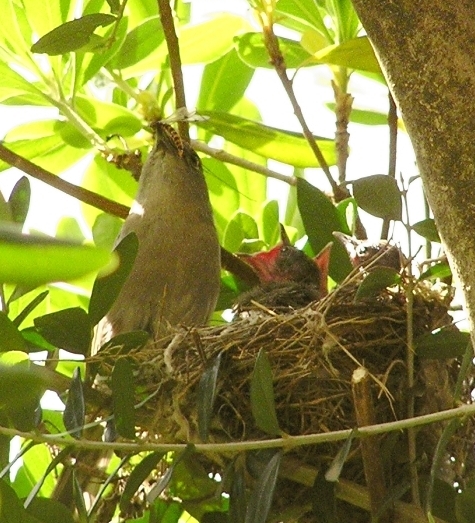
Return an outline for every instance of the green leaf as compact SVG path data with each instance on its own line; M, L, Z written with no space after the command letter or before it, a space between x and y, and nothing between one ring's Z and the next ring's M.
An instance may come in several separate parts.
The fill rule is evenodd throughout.
M272 64L264 42L262 33L258 32L249 32L234 38L235 48L241 60L250 67L255 68L261 67L262 68L274 69L274 65ZM279 47L284 57L285 63L287 68L292 69L300 67L315 65L315 61L299 42L283 37L278 37Z
M359 301L366 298L376 296L381 291L386 288L399 284L401 280L399 273L394 269L387 267L378 267L370 271L358 288L355 297L355 301Z
M128 506L131 499L143 483L148 477L165 455L163 452L153 452L144 457L140 463L134 467L128 479L123 491L120 501L119 506L122 511L125 511Z
M17 223L23 225L28 213L30 203L31 189L29 179L23 175L13 188L8 201L10 209L12 220Z
M177 466L179 465L181 461L185 460L195 452L195 447L189 443L183 452L175 456L173 463L166 471L161 477L160 479L153 487L149 492L146 497L148 503L153 503L169 484L175 471Z
M84 242L85 238L77 219L69 216L64 216L66 217L62 217L58 223L55 238L73 242L80 244Z
M417 338L414 341L416 353L418 357L428 359L447 359L462 356L465 352L467 345L470 341L470 335L465 332L461 332L453 326L439 330L434 333L430 333Z
M205 67L203 73L197 107L200 112L203 110L218 110L222 112L229 112L243 96L254 74L254 70L248 67L244 62L240 60L235 50L231 50L226 54Z
M42 378L34 372L34 365L27 360L22 361L6 365L4 358L0 364L0 408L5 410L10 416L17 414L24 414L28 415L37 408L39 401L45 390L45 383ZM25 430L31 430L32 426L31 427Z
M276 452L262 471L251 493L246 513L245 523L261 523L267 520L274 493L282 455L281 452Z
M326 481L333 482L337 482L340 477L342 469L350 451L352 442L356 431L353 430L348 438L340 449L335 457L332 461L325 474Z
M299 167L318 167L319 165L306 140L302 134L283 130L267 126L260 123L233 115L214 111L203 111L199 114L210 117L209 120L196 122L197 126L219 135L232 142L259 155ZM316 141L329 165L334 165L336 160L333 140L315 136Z
M475 485L472 480L471 484L467 485L460 494L457 495L455 499L455 511L456 515L457 523L475 523Z
M62 503L53 499L50 499L37 497L32 500L27 509L27 514L35 518L38 522L57 523L75 523L75 519L72 512Z
M108 135L112 135L117 134L124 137L133 136L142 129L142 124L139 118L131 111L124 107L117 104L106 102L93 98L78 95L75 99L76 109L79 115L93 127L101 130Z
M380 218L394 220L402 220L402 203L401 194L395 179L387 175L373 175L367 177L361 178L352 182L354 196L357 201L359 206L368 213Z
M381 74L381 70L373 49L367 37L363 36L346 41L339 45L332 45L316 52L313 56L313 65L316 62L332 65Z
M452 276L452 272L450 267L447 262L440 262L434 265L433 265L428 269L421 274L419 278L420 280L431 279L442 279L447 278Z
M0 282L11 283L34 287L49 282L73 280L104 268L108 271L113 269L116 265L116 261L113 255L104 249L89 246L77 245L44 237L29 235L23 235L14 230L3 227L0 231L0 258L2 262L0 269Z
M120 241L114 252L118 255L119 265L116 271L105 276L99 275L94 284L91 295L89 306L89 316L92 325L96 325L100 320L107 313L117 297L133 266L138 250L138 240L135 233L130 233Z
M111 384L115 425L117 431L122 437L130 439L135 438L135 433L134 384L133 369L131 360L127 357L123 358L119 358L113 368L111 380Z
M98 215L93 225L92 230L93 239L96 246L112 250L116 239L121 229L123 222L123 220L115 216L105 213Z
M191 64L208 63L216 60L228 52L233 48L233 40L234 36L250 29L249 23L243 18L234 14L223 13L216 16L209 20L199 24L195 24L182 27L179 32L180 48L182 63L187 65ZM213 35L212 39L209 35Z
M307 235L314 254L318 253L330 242L334 241L333 231L349 232L346 222L341 216L329 198L321 191L302 178L297 178L297 196L298 206ZM352 268L347 251L339 242L334 242L332 247L329 274L333 280L340 282L348 275Z
M264 206L262 214L262 220L263 228L262 226L263 239L267 245L275 245L279 242L280 238L279 209L279 204L277 200L269 200Z
M250 394L252 414L257 426L262 430L271 436L275 436L281 433L276 414L272 371L269 360L265 351L261 348L256 359L254 370L251 379Z
M88 355L92 337L92 329L88 314L81 308L77 307L73 307L38 317L34 319L34 325L43 338L54 346L68 351L75 354Z
M18 73L12 69L5 63L0 61L0 73L2 80L0 84L0 102L4 103L7 100L16 96L27 94L31 96L33 100L37 100L39 105L41 103L46 103L46 100L42 94L40 89L40 85L36 82L30 82Z
M15 351L26 351L26 344L24 339L18 329L15 325L8 317L4 311L0 311L0 352Z
M73 375L70 386L63 416L63 421L66 428L74 438L79 439L81 438L83 429L85 422L85 402L80 370L76 368Z
M117 53L108 65L108 68L121 70L136 64L148 56L159 47L164 40L164 35L159 16L154 16L143 21L128 33L119 53Z
M45 53L49 55L60 55L69 52L79 50L90 42L95 30L101 26L106 26L111 24L117 19L113 15L101 13L95 13L67 22L57 27L39 39L31 48L31 52L36 53Z
M336 482L326 480L322 469L320 469L317 473L312 489L312 505L313 513L319 522L324 523L339 523L339 518L337 517L336 502L336 495L335 491L336 487Z
M364 125L369 125L373 126L380 125L388 125L388 117L387 113L380 112L372 110L367 110L352 108L350 115L350 122L359 124ZM325 103L325 106L333 112L335 111L336 105L335 103Z
M418 234L424 238L432 242L441 243L441 240L434 219L429 218L413 224L412 229Z
M332 39L326 26L318 4L317 0L279 0L276 5L276 12L284 15L297 22L304 27L311 27L326 37L330 41Z
M0 481L0 520L5 523L18 523L26 521L26 513L14 490L2 478Z
M198 429L201 440L204 442L208 442L210 423L213 412L214 403L216 395L217 380L221 361L221 353L219 353L205 369L200 379L198 387Z

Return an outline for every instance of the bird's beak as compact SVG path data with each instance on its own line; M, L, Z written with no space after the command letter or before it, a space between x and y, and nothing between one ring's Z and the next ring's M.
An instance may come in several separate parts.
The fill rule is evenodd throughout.
M290 246L292 245L284 227L283 224L280 224L281 240L283 246Z
M269 251L257 253L252 255L244 254L237 254L238 257L251 266L254 271L257 275L261 283L273 281L274 277L274 267L278 256L283 245L278 245Z
M328 295L328 279L330 259L331 250L334 242L329 242L317 255L314 259L314 263L316 264L320 272L320 286L319 290L322 297Z

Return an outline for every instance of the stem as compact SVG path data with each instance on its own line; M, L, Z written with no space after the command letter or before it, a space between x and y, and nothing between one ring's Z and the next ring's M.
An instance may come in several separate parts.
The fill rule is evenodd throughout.
M157 0L160 17L167 45L169 58L175 93L175 107L177 110L182 107L186 108L186 102L181 61L178 38L175 30L173 16L169 0ZM180 136L188 142L190 141L189 134L189 124L185 121L178 121L178 127Z
M4 161L10 165L19 169L33 177L63 192L105 212L122 218L126 218L129 211L128 207L97 194L84 188L77 186L66 181L10 150L0 143L0 159Z
M388 91L389 105L388 116L389 138L389 156L388 175L395 179L396 175L397 143L397 136L398 130L397 126L398 122L397 109L394 99L390 91ZM386 239L388 238L389 232L390 220L385 218L382 225L381 238Z
M407 310L406 322L407 328L407 354L406 358L407 372L407 389L413 392L415 383L415 355L413 326L414 286L412 271L412 264L408 262L407 269L407 284L406 288ZM408 439L408 449L411 483L411 490L413 502L418 506L421 506L418 477L417 460L416 431L412 428L410 428L407 435ZM406 215L405 220L405 225L408 237L408 247L409 257L412 258L412 248L409 209L407 198L408 190L404 187L403 194L405 211ZM415 401L414 394L408 393L407 408L407 418L412 418L415 414Z
M195 443L196 450L204 452L231 453L254 449L283 448L288 450L303 446L346 440L350 437L361 438L395 431L399 431L457 418L462 418L475 415L475 404L461 406L456 408L415 417L411 419L401 420L359 428L357 430L349 429L332 432L295 436L287 435L283 438L225 443ZM63 447L70 446L81 449L98 450L121 450L126 452L135 453L146 451L160 451L167 452L185 450L189 443L180 443L164 444L145 442L130 443L124 442L108 443L84 439L72 441L70 437L59 437L55 435L41 434L37 432L26 432L0 426L0 434L8 436L15 436L38 443L46 443Z

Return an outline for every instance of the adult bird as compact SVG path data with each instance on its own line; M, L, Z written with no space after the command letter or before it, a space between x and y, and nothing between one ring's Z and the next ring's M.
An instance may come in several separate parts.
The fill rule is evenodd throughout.
M154 125L155 135L155 144L143 167L135 200L119 234L117 242L133 231L137 235L139 246L133 267L117 298L107 316L112 335L135 330L149 331L153 339L163 335L169 326L192 326L205 324L214 310L220 289L220 248L200 159L188 143L182 140L170 125L158 122Z
M158 122L154 125L155 143L142 169L136 198L119 234L116 243L133 231L138 237L138 249L134 264L117 298L106 316L99 326L98 345L118 334L138 330L146 330L154 340L164 335L170 326L181 326L190 327L206 323L214 310L220 289L220 248L200 159L190 146L167 124ZM68 506L73 504L73 470L76 474L76 483L80 485L84 493L93 498L100 482L96 479L91 482L91 475L101 477L101 469L109 460L104 454L85 451L77 456L75 464L66 464L53 497Z
M241 311L252 306L252 302L257 302L268 309L297 309L322 298L328 293L327 280L331 246L331 242L313 259L291 244L284 228L281 224L281 242L271 250L251 255L240 255L241 258L253 268L257 275L260 283L252 289L242 294L237 301L237 310Z

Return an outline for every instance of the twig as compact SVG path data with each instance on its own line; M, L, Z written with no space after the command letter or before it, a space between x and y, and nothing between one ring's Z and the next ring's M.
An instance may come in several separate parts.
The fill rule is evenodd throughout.
M328 165L304 118L301 108L296 98L292 81L288 76L284 58L280 49L278 40L273 29L273 6L266 4L267 9L263 9L258 12L259 16L259 20L263 31L264 41L267 50L271 61L292 105L295 114L302 128L303 133L328 180L335 197L338 201L348 196L343 188L339 187L332 176ZM344 197L341 196L345 193Z
M387 121L388 119L389 137L389 156L388 175L395 179L396 175L397 146L398 122L397 107L390 91L388 91L389 107ZM386 218L383 221L381 233L381 238L386 239L388 238L389 232L390 220Z
M203 142L196 140L191 140L191 144L194 149L204 153L209 156L224 162L232 164L268 177L282 181L292 186L295 186L297 182L297 178L293 176L287 176L250 161L246 159L235 156L223 150L213 148Z
M350 436L358 438L372 436L389 432L399 431L457 418L462 418L475 415L475 403L439 412L432 413L407 419L363 427L356 430L348 429L325 433L311 434L264 440L256 440L226 443L196 443L195 447L197 451L233 453L248 450L275 448L292 449L303 446L321 444L331 442L347 440ZM100 450L120 450L136 454L143 451L162 451L166 452L184 450L189 443L181 443L165 444L146 442L120 442L108 443L83 439L74 441L67 437L60 437L53 435L41 434L37 432L27 432L0 426L0 434L12 437L16 436L39 443L47 443L60 446L72 446L79 449Z
M407 303L407 311L406 318L407 334L406 338L407 344L407 354L406 358L407 372L407 387L410 393L408 394L406 417L411 419L415 414L415 404L413 391L415 383L415 354L413 325L414 317L414 280L412 276L412 264L408 263L406 268L407 272L407 285L405 291ZM408 451L411 482L411 490L413 502L420 507L421 502L420 499L419 484L417 466L417 456L416 431L412 428L408 430L407 438L408 440ZM411 232L409 210L407 198L407 188L404 188L402 195L405 201L405 213L406 211L405 223L408 239L408 251L411 258L412 255L412 249Z
M130 211L128 207L66 181L19 155L7 148L2 144L0 144L0 159L4 161L10 165L19 169L33 177L83 202L99 209L105 212L125 219Z
M337 162L339 178L338 181L340 186L344 184L346 180L346 168L349 155L349 136L348 127L350 114L352 109L353 97L342 89L333 79L331 83L333 90L336 104L335 109L336 121L335 142L335 146L337 154Z
M389 522L391 519L391 514L387 509L381 514L387 495L385 484L383 467L381 457L380 441L379 437L369 437L361 440L360 444L362 456L365 478L369 493L370 505L370 510L373 522L379 514L379 523ZM373 400L371 392L371 380L369 372L363 367L359 367L353 372L352 379L352 392L356 418L358 427L363 427L376 423L376 417Z
M175 30L173 15L169 0L157 0L161 23L163 28L169 56L171 70L175 92L175 109L177 110L182 107L186 107L186 103L184 86L182 68L178 39ZM188 121L178 121L178 127L180 136L188 142L190 141L189 134L189 126Z

